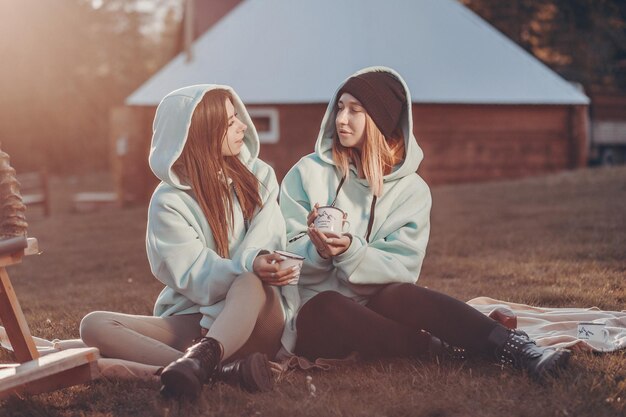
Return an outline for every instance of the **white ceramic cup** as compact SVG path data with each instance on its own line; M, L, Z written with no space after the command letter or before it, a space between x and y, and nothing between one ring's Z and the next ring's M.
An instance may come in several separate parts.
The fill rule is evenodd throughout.
M289 281L288 285L297 285L299 280L299 271L301 268L303 263L304 257L290 252L284 251L276 250L273 252L280 255L285 259L278 263L280 270L291 268L298 265L298 275Z
M318 215L314 221L314 226L323 233L331 235L339 236L343 233L348 231L350 227L350 223L344 218L345 212L342 210L333 206L323 206L317 208Z
M584 322L578 323L577 334L578 339L586 340L605 343L607 342L609 337L609 333L605 326L606 325L602 323Z

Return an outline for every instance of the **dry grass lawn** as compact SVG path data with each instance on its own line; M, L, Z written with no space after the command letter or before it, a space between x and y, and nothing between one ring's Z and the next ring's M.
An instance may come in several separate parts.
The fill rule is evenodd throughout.
M419 283L465 300L482 295L518 302L549 306L597 307L613 310L626 309L626 168L570 171L546 177L484 184L434 187L431 242ZM418 416L623 416L626 412L626 354L622 352L600 356L582 353L574 356L569 369L558 379L536 384L521 373L480 361L452 364L423 363L407 359L377 361L335 371L311 373L318 395L311 398L305 386L305 372L292 372L285 376L271 393L253 395L225 385L206 387L202 397L196 404L159 401L155 384L102 380L52 393L0 402L0 416ZM36 208L29 212L30 235L37 237L44 252L9 270L33 335L49 338L76 338L81 317L94 309L149 314L161 286L149 273L144 246L146 207L107 210L88 214L73 213L69 202L73 192L109 187L107 176L96 176L85 179L54 179L52 185L54 198L52 216L45 219ZM12 362L11 355L1 352L0 362Z

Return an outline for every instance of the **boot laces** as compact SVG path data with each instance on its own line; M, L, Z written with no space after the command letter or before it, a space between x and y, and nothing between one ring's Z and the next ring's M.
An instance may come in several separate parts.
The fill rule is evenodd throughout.
M208 369L217 367L220 361L221 351L221 347L218 341L212 338L202 337L199 342L188 348L187 353L187 357L199 360L203 368Z
M542 356L542 352L537 348L536 344L525 332L518 330L514 330L510 334L508 339L502 347L500 358L501 363L508 364L518 367L522 367L526 363L536 359Z

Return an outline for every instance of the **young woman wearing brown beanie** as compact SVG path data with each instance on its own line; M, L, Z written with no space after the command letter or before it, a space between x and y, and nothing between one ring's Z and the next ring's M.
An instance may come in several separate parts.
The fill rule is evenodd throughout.
M535 378L553 373L566 365L571 352L538 347L524 332L510 330L457 299L416 285L429 239L431 199L429 188L416 172L423 155L414 137L410 93L400 75L389 68L373 67L359 71L340 85L324 116L314 153L304 157L288 172L281 186L280 206L287 223L288 250L305 256L299 283L302 305L296 319L297 341L294 353L314 360L318 358L342 358L355 351L365 358L409 356L462 358L468 354L485 355L526 370ZM349 233L331 234L323 232L314 226L320 205L340 208L346 213L350 224Z

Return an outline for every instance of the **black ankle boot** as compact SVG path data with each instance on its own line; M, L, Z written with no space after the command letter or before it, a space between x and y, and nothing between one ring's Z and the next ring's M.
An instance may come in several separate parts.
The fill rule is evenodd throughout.
M273 379L268 359L266 355L256 352L244 358L236 360L219 368L214 377L215 380L222 381L232 385L238 386L250 392L261 392L271 390L273 383Z
M465 349L451 345L434 336L430 335L429 350L429 355L431 359L436 360L442 360L444 361L451 360L455 361L467 359L467 352Z
M566 367L571 353L569 350L563 349L558 350L551 348L538 347L534 341L524 332L519 330L510 330L502 326L498 325L492 331L489 336L489 341L496 346L495 353L497 358L501 363L510 365L519 369L525 369L532 378L539 379Z
M203 337L199 342L189 347L183 357L171 363L162 370L161 377L162 386L161 393L166 396L173 396L177 397L184 396L194 398L198 396L205 382L214 375L223 355L223 349L219 341L212 338Z

